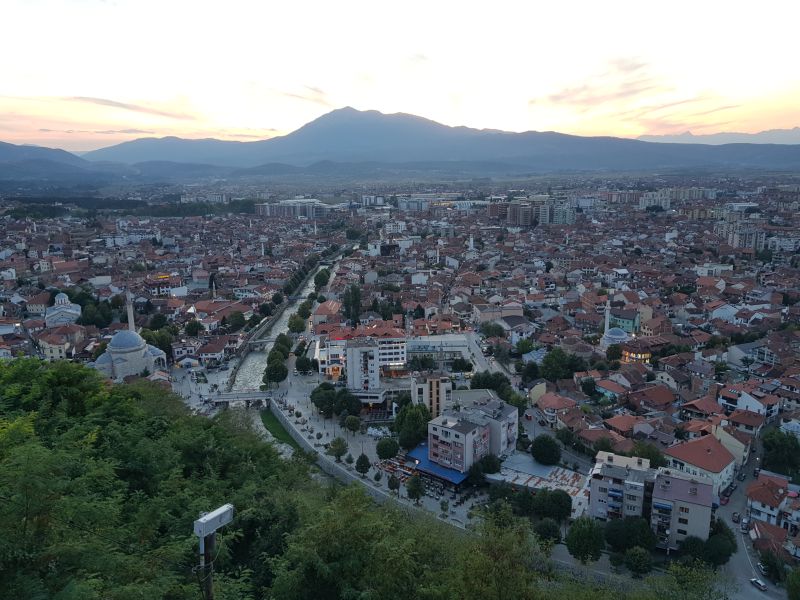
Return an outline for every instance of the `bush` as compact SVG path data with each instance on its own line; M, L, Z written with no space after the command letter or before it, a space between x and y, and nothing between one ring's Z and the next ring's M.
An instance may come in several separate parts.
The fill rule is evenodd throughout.
M649 552L643 548L638 546L634 546L626 551L624 560L627 568L636 576L640 576L649 572L652 568L652 558Z
M554 520L550 518L544 518L534 525L534 531L542 541L550 541L557 543L560 541L561 537L560 529L558 523Z
M394 458L397 454L399 450L399 445L396 440L389 438L383 438L377 442L376 451L379 458L383 460Z

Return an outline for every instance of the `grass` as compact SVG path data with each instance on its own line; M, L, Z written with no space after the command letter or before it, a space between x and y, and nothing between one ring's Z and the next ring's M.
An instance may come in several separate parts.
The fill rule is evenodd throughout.
M261 418L264 425L273 437L279 442L290 445L295 451L303 451L300 446L289 434L280 422L271 411L268 409L261 412Z

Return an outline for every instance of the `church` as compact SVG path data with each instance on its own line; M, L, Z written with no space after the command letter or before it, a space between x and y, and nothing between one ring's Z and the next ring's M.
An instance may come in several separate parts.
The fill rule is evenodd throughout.
M93 365L100 373L116 382L120 382L127 377L153 373L158 370L166 368L166 354L160 349L147 343L135 330L132 301L129 296L127 306L128 329L119 331L113 336L104 353L99 356Z
M71 302L68 296L64 293L60 293L56 295L54 305L46 308L45 315L45 323L47 328L52 328L75 323L81 316L81 306Z

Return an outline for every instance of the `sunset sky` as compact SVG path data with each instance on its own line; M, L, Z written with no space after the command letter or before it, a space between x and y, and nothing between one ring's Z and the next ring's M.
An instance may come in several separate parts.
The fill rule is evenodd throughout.
M800 72L796 30L800 17L800 1L747 2L702 0L665 2L632 1L486 2L432 0L403 2L183 0L3 0L0 6L0 141L86 150L140 137L171 135L246 140L261 139L287 133L326 112L343 106L420 115L446 124L517 131L541 130L634 137L643 134L734 131L752 132L800 125Z

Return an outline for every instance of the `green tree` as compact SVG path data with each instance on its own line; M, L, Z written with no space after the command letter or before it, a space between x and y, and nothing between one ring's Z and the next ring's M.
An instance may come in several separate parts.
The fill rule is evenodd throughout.
M330 277L330 272L326 269L322 269L315 275L314 280L315 287L318 291L323 288L328 284Z
M369 471L371 467L370 459L362 452L357 459L355 465L355 470L359 473L364 477Z
M553 518L544 518L537 522L534 527L534 531L540 539L553 542L554 543L560 543L561 535L559 524Z
M560 379L566 379L571 377L573 372L570 369L570 359L568 354L559 348L553 348L544 357L540 370L541 375L546 379L553 382Z
M184 329L186 335L192 336L196 336L204 331L204 327L202 323L198 320L192 319L185 324Z
M331 442L329 446L329 453L334 456L337 462L341 462L341 457L344 456L348 449L348 444L344 439L340 437L335 437Z
M526 354L534 349L534 345L533 341L529 339L523 338L518 341L516 345L516 352L521 355Z
M296 334L301 333L306 329L306 323L304 319L296 313L291 315L288 321L288 325L289 331Z
M361 424L361 420L358 416L354 415L348 415L345 419L344 425L346 429L352 433L356 433L360 428Z
M499 324L494 322L488 322L481 324L480 329L481 333L488 338L498 337L499 338L505 338L505 331L503 327Z
M650 443L642 441L635 441L633 449L630 453L630 456L644 458L649 460L651 468L666 467L668 463L663 454L656 446Z
M271 302L276 306L281 305L284 299L283 295L279 292L275 292L271 298Z
M786 582L786 589L789 600L800 600L800 569L794 568L787 577Z
M400 480L392 473L389 478L387 484L390 491L397 492L400 486Z
M385 460L393 458L396 456L399 450L399 444L392 438L383 438L376 443L376 451L378 456L381 460Z
M472 371L473 366L471 362L463 358L460 357L453 360L451 368L453 372L467 372Z
M406 492L409 498L418 504L424 492L424 487L420 477L418 475L414 475L406 481Z
M394 426L399 436L398 440L401 447L409 450L414 448L422 441L427 439L427 425L430 420L430 413L425 405L417 404L408 404L399 411L395 420Z
M295 362L295 368L301 373L309 373L312 369L311 360L306 356L299 356Z
M273 383L277 384L285 380L288 375L288 368L281 362L274 361L274 362L269 363L264 373L263 380L265 384L269 385Z
M655 547L656 541L655 536L646 520L640 517L626 517L623 519L613 519L608 521L605 526L605 540L612 550L622 553L634 547L639 547L649 551Z
M705 542L704 553L704 560L714 568L726 564L737 549L737 544L735 535L731 530L720 518L713 521L709 537Z
M651 555L649 551L639 546L634 546L626 551L624 561L627 568L636 576L640 576L645 574L652 570L653 563Z
M680 550L682 557L683 557L692 561L697 560L703 560L705 549L705 540L696 536L687 536L680 544Z
M534 362L525 363L521 370L520 375L523 383L527 384L534 381L539 378L539 369L538 365Z
M620 360L622 357L622 350L620 344L611 344L606 350L606 360L610 362Z
M234 332L238 331L244 327L246 323L246 319L241 311L233 311L227 317L227 326L230 332Z
M575 520L570 527L565 541L570 555L577 559L584 565L591 561L592 562L598 560L605 545L602 526L592 518L586 516L582 516Z
M536 461L544 465L555 465L559 463L561 456L561 449L557 442L551 436L544 434L539 434L533 441L531 445L531 453Z
M155 331L161 329L167 325L167 320L166 316L160 313L157 313L151 317L148 325L149 329Z
M769 431L764 435L763 440L764 453L763 460L763 467L768 470L787 475L791 477L795 476L800 468L800 443L794 435L784 432L778 429L774 429Z
M583 393L587 396L592 397L596 392L596 384L593 378L589 377L581 380L581 389Z

